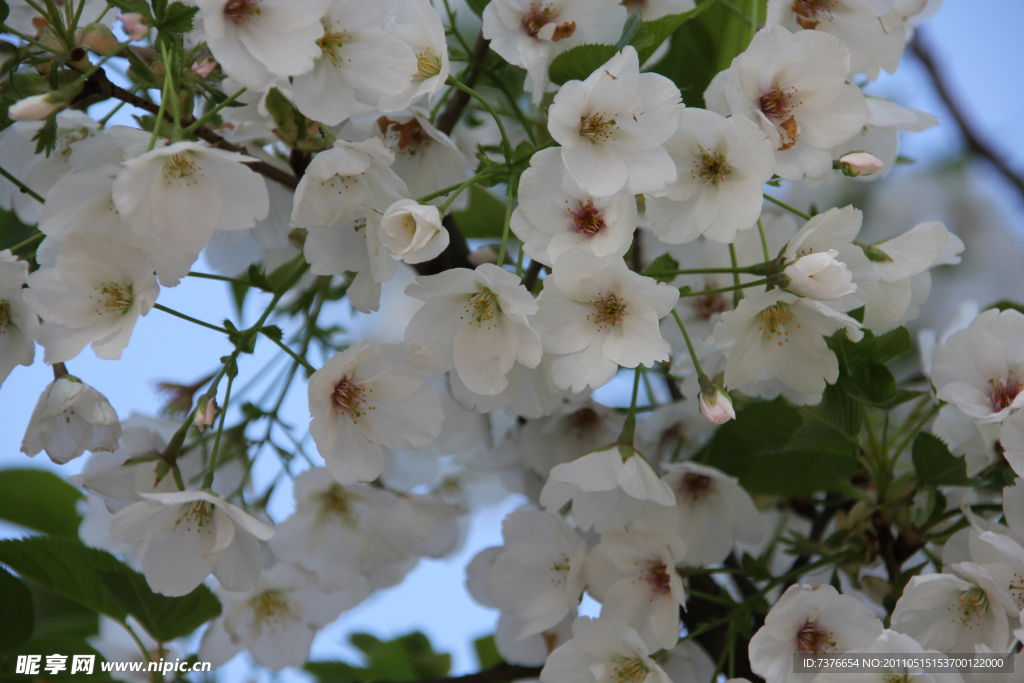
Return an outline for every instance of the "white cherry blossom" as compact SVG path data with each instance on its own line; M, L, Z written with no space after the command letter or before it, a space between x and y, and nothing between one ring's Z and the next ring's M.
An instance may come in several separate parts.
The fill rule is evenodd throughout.
M330 0L196 0L195 4L200 7L206 41L211 51L225 73L238 83L251 89L269 85L275 76L291 76L310 71L319 52L317 44L325 32L320 20Z
M1012 309L1001 311L991 309L978 315L967 328L952 335L936 350L932 365L932 380L941 399L952 403L965 413L980 422L1001 422L1024 405L1024 338L1024 315Z
M80 456L86 451L114 451L121 436L121 427L116 413L106 398L93 388L75 377L64 376L55 380L44 389L34 409L21 445L21 452L33 457L43 449L54 463L62 464Z
M38 269L29 276L29 288L25 295L34 310L44 319L39 340L46 350L45 359L48 363L64 362L77 356L86 345L91 344L98 358L119 359L139 317L148 314L155 302L160 291L152 265L141 250L120 246L104 236L77 232L62 242L54 267Z
M770 683L810 683L815 678L815 673L793 673L793 654L840 654L856 648L869 648L883 632L883 625L868 607L853 597L839 594L831 585L806 585L798 584L790 587L772 607L765 619L764 625L751 639L749 648L751 669Z
M736 310L724 313L714 332L716 341L722 344L732 343L725 366L725 384L728 389L738 389L757 381L777 379L788 399L801 404L817 404L826 385L837 381L840 368L835 355L827 346L825 338L844 327L851 340L858 341L864 336L856 320L817 301L800 297L777 289L769 292L751 292L743 299Z
M607 197L595 196L584 191L566 170L559 149L545 149L532 156L530 168L522 174L518 190L519 203L512 215L510 228L524 243L523 249L530 258L549 266L560 256L571 249L579 249L597 256L623 256L630 247L637 220L636 200L630 193L619 192Z
M496 395L508 386L507 375L516 362L528 368L536 367L541 359L541 345L539 336L532 328L528 319L537 309L537 304L515 275L492 264L484 264L473 270L457 268L436 275L419 277L405 290L408 296L426 302L409 321L405 334L406 341L427 347L433 352L435 373L455 369L461 381L469 390L482 395Z
M678 299L678 291L668 285L640 275L628 269L621 257L611 256L599 258L578 249L560 255L537 301L538 309L534 324L541 336L546 352L559 355L551 361L553 377L557 386L579 392L587 386L597 388L608 382L620 366L634 368L641 364L650 368L655 362L669 360L670 346L661 336L658 321L670 313Z
M411 47L416 57L417 70L406 90L397 94L384 96L380 102L381 111L398 111L406 108L426 95L428 104L445 84L449 74L449 57L444 26L437 11L428 0L399 0L393 14L393 22L388 28L389 34L396 36Z
M600 543L591 551L586 560L587 591L602 604L601 617L625 624L637 631L649 649L672 649L680 636L680 607L685 605L686 597L682 579L675 566L682 564L687 552L687 546L672 534L661 531L616 529L602 535Z
M29 275L29 265L27 261L17 260L8 249L0 252L0 386L17 365L32 366L35 354L35 342L39 333L39 321L35 313L24 300L22 285L27 282Z
M331 0L322 19L322 35L315 42L320 51L312 70L295 77L292 85L296 107L306 116L329 125L337 125L350 116L385 106L385 98L399 96L410 88L419 68L413 48L398 36L385 29L398 0L379 0L369 3L358 0Z
M641 454L626 446L613 445L588 454L572 462L558 465L551 470L549 478L540 495L540 504L549 511L556 512L571 500L574 523L584 531L594 528L600 534L628 523L652 504L666 507L674 505L676 500L673 491Z
M549 89L548 70L552 60L560 53L570 48L587 43L615 44L621 34L626 18L626 10L614 0L494 0L484 9L482 33L491 43L491 48L509 63L526 69L529 80L527 91L532 91L534 104L540 104L545 91Z
M704 96L709 108L722 114L743 116L759 123L776 150L776 173L784 179L798 181L805 175L815 179L824 177L833 169L830 149L849 140L869 121L868 109L861 91L845 80L849 69L849 53L838 39L819 31L798 31L795 35L777 24L758 31L748 49L734 59L730 68L716 76Z
M503 549L495 558L486 579L487 592L496 607L513 615L521 624L517 639L537 634L553 628L575 609L584 586L584 564L587 553L586 543L557 514L531 510L521 510L506 517L502 523Z
M212 573L226 590L245 591L256 585L262 571L263 562L260 541L269 540L274 534L274 529L217 496L201 491L177 491L169 493L141 493L143 500L119 511L111 520L111 535L124 543L141 544L141 565L149 585L154 591L171 596L179 596L189 594Z
M583 190L596 196L607 196L623 190L631 194L641 194L660 190L676 180L676 167L663 145L676 130L678 111L681 107L679 90L667 78L653 73L640 73L637 51L628 45L583 81L569 81L560 89L549 109L548 125L551 135L561 146L562 157L567 170Z
M664 145L676 164L677 174L675 182L653 193L647 201L647 209L655 234L662 241L671 244L690 242L701 235L713 240L725 243L734 241L737 231L750 229L755 226L763 204L762 185L773 177L775 165L774 149L764 133L756 124L742 117L726 118L712 111L692 108L681 111L677 130Z
M418 345L374 344L364 341L334 356L310 377L308 387L309 406L311 415L310 432L332 476L342 484L373 481L384 469L384 448L405 449L426 445L440 434L443 415L439 400L425 380L430 371L432 361L430 351Z
M609 619L582 617L572 623L573 638L550 654L540 675L541 683L598 683L609 680L619 681L623 683L670 683L668 676L648 655L650 651L642 639L632 628Z

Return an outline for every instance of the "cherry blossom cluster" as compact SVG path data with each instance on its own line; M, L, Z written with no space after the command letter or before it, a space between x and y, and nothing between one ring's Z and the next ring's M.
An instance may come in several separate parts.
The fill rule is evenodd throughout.
M502 521L502 545L485 549L466 568L466 587L477 603L498 610L495 645L508 663L537 668L542 683L679 683L735 674L737 653L768 683L815 678L792 672L793 653L1006 652L1024 639L1024 493L1012 480L1024 467L1024 315L1011 306L965 309L948 332L921 335L921 373L896 387L889 352L930 293L932 268L957 264L966 245L938 220L908 226L884 241L862 241L863 213L852 205L803 212L784 201L792 187L883 179L897 163L899 134L937 126L936 117L869 94L881 71L894 72L917 24L939 4L929 0L769 0L736 20L748 39L693 106L692 92L659 71L688 24L713 15L712 0L495 0L462 4L424 0L222 0L60 3L11 2L4 26L16 56L0 82L10 124L0 132L0 202L33 232L0 254L0 380L34 361L37 343L55 374L32 412L21 450L63 464L91 452L73 483L84 490L82 539L140 569L152 591L175 598L215 585L223 610L203 631L198 658L221 665L243 650L269 670L304 665L317 632L376 591L398 585L422 558L446 558L461 549L472 512L516 493L524 505ZM67 369L88 345L100 359L117 360L153 309L222 332L235 349L195 386L176 385L175 419L119 415L102 394ZM162 291L191 276L216 279L273 297L254 326L214 325L157 303ZM804 495L761 487L745 467L763 440L766 458L842 458L857 472ZM231 394L256 344L275 344L292 362L276 407ZM346 338L319 316L325 302L342 299L355 319L375 311L401 332L402 343ZM293 381L306 386L313 453L277 416ZM87 113L97 97L137 108L136 127ZM270 452L283 475L256 491L251 469ZM128 63L131 90L113 84L103 68L108 58ZM279 489L295 501L289 516L273 519L266 504ZM633 386L627 406L609 406L617 376ZM727 627L728 648L714 652L700 635ZM734 611L705 618L697 607L720 603ZM599 616L581 616L584 595L600 604ZM201 252L217 274L194 272ZM758 410L788 415L756 422Z

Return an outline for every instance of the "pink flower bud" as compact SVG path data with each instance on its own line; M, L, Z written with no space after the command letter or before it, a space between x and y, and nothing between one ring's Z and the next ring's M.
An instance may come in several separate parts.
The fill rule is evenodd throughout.
M840 157L839 162L844 174L851 177L867 176L876 173L884 168L884 164L876 157L866 152L860 151L845 154Z
M138 13L127 13L121 15L120 19L124 30L128 35L131 41L137 41L141 40L147 36L149 31L149 25L145 17Z
M192 71L199 75L200 77L205 78L209 76L215 68L217 63L214 59L208 57L205 59L192 65Z
M120 45L117 39L109 28L102 24L97 23L86 26L79 31L78 38L78 43L89 50L103 56L109 56L119 49Z
M710 424L722 424L737 417L729 396L723 391L713 387L710 399L703 389L699 395L699 408L701 413Z
M216 415L216 400L213 398L206 399L204 404L201 397L198 408L195 413L194 424L201 433L206 427L211 426Z

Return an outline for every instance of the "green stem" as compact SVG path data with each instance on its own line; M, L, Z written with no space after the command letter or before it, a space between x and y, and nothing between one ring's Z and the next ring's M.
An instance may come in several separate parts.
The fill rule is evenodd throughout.
M198 320L187 315L174 310L157 303L155 303L152 307L185 320L197 325L226 334L228 334L228 330L218 326Z
M640 380L641 370L638 365L634 373L634 380L630 408L625 420L624 425L617 442L620 445L633 447L636 422L636 407Z
M186 488L184 480L179 467L176 462L172 464L171 463L170 467L176 486L179 491L183 491L187 489Z
M269 336L264 333L265 336L277 345L297 363L301 364L304 367L311 372L316 372L316 368L314 367L308 362L293 351L285 344L282 341Z
M699 376L704 375L696 353L684 324L677 311L673 308L672 313L683 335L695 369Z
M226 282L246 287L252 287L253 285L234 278L213 274L194 272L190 272L186 275L193 277Z
M221 407L222 413L221 420L219 424L211 454L209 467L204 477L201 487L203 489L210 489L213 483L219 449L226 420L230 397L234 376L229 374L226 390L224 402ZM232 356L232 360L237 359L237 351Z
M513 203L516 195L516 191L518 180L518 175L513 175L507 186L507 198L506 209L504 217L502 239L497 260L497 265L503 268L504 261L510 229L510 221L513 209Z
M763 250L763 254L766 262L771 261L771 259L768 245L766 235L761 218L759 218L757 222L761 242Z
M812 216L789 205L763 192L763 197L767 200L788 211L806 220L810 220Z
M37 232L35 235L15 245L7 248L12 253L41 240L45 237L45 233Z
M681 292L680 297L702 296L733 291L737 291L743 289L758 286L763 286L768 284L769 278L763 279L735 286L699 291Z
M524 256L524 251L521 245L518 253L516 269L516 274L521 280L523 276Z
M439 208L439 212L443 217L451 205L460 195L465 189L479 180L481 176L477 174L466 181L455 187L453 192ZM440 194L434 193L436 197L448 192L452 189L447 187L445 191L441 191ZM426 195L427 199L432 198L431 195Z
M241 95L248 89L244 87L231 96L204 114L183 130L182 132L187 135L192 135L196 129L217 115L219 111L233 103Z
M2 167L0 167L0 174L9 181L20 189L22 192L27 194L41 203L45 203L45 199L41 196L32 190Z
M747 274L762 274L764 266L770 265L770 261L768 263L739 268L726 267L716 268L681 269L665 271L645 271L643 274L648 277L664 277L695 274L732 274L736 273Z
M491 104L476 91L461 83L449 75L446 83L459 89L466 93L475 99L491 114L497 125L502 139L502 149L507 163L511 164L512 156L512 147L500 117Z
M734 243L729 243L729 249L731 264L734 270L733 277L735 287L733 301L734 309L738 306L739 302L743 297L740 287L740 274L738 271L738 261Z
M146 648L140 638L126 621L120 621L119 623L125 628L139 648L147 664L152 662L152 658L150 653Z
M165 60L165 71L164 82L161 94L161 100L157 114L154 120L154 127L146 152L152 151L159 136L160 129L163 124L168 96L168 86L170 82L170 77L169 68Z
M3 32L12 34L25 42L45 51L50 53L60 55L61 51L46 45L30 37L15 30L6 24L0 24L0 28Z

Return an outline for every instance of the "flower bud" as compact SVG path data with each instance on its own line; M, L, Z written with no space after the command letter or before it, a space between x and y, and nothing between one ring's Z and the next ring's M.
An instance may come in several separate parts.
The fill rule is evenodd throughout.
M858 151L845 154L840 157L838 161L839 168L846 176L853 177L866 176L871 175L883 169L884 165L878 158L864 151Z
M701 413L709 423L717 425L722 424L736 417L735 411L728 395L725 391L712 384L709 389L702 389L699 395L699 408Z
M77 38L79 45L84 47L93 52L103 56L109 56L115 52L120 48L120 44L110 29L106 26L102 24L97 23L88 25L81 29Z
M471 252L468 256L468 260L474 268L486 263L496 264L498 256L498 248L492 244L488 244L480 247Z
M194 63L191 68L193 72L203 78L207 78L214 70L217 64L216 60L210 57L206 57L204 60Z
M10 106L8 110L8 116L13 120L20 121L43 120L61 109L62 105L52 102L50 97L52 93L45 94L32 96L23 99Z
M811 299L826 301L836 300L856 290L857 286L852 283L852 274L847 268L845 263L837 261L838 251L830 249L826 252L812 253L799 258L784 269L783 274L790 281L782 287L792 293Z
M449 237L447 230L442 226L440 213L437 207L430 205L422 205L411 199L404 199L393 203L386 211L381 219L380 240L391 253L393 258L411 264L425 262L437 256L448 245Z
M194 423L197 429L202 433L206 427L211 426L216 414L216 402L215 398L200 397L194 419Z
M149 31L149 25L146 19L142 14L136 13L127 13L121 15L122 28L133 42L141 40L147 36Z

